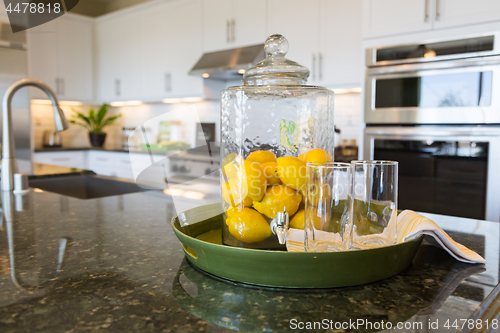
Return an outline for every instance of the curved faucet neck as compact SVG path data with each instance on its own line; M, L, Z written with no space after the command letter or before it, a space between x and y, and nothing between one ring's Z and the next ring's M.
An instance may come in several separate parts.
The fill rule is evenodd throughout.
M70 127L63 113L60 109L57 99L54 93L48 85L41 81L33 79L22 79L12 84L5 93L3 101L3 108L2 112L3 118L2 149L2 158L1 185L2 191L9 191L13 190L13 176L17 171L17 166L15 161L14 144L12 128L11 111L11 106L13 97L18 90L27 86L34 86L39 88L47 94L52 103L54 114L54 118L57 131L62 131Z

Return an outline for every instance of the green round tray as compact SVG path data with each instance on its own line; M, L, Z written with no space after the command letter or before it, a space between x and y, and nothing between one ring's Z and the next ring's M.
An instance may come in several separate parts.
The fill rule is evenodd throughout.
M359 285L373 282L393 276L401 272L410 265L422 241L423 237L410 241L390 246L373 249L341 252L332 252L318 253L275 251L240 248L222 245L221 235L222 217L220 204L216 203L197 207L184 211L173 218L171 223L175 234L181 242L187 258L195 266L202 270L214 275L237 282L270 287L301 288L326 288Z

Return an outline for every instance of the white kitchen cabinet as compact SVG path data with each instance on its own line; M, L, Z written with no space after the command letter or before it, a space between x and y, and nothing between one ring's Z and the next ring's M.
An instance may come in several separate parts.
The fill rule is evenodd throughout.
M203 0L203 51L208 52L263 43L266 37L266 0Z
M57 43L59 83L59 95L61 99L72 100L93 101L93 53L92 24L86 20L82 20L65 16L56 19L57 27Z
M312 72L307 84L316 84L318 79L319 37L320 26L319 22L320 14L319 0L311 0L307 1L301 0L268 0L268 30L267 35L280 34L286 37L289 43L289 50L285 57L307 67ZM284 8L291 8L285 11Z
M321 0L320 7L321 18L320 37L318 61L318 84L334 88L348 88L361 86L363 70L362 45L362 0Z
M169 2L148 9L146 14L141 16L141 23L143 40L142 55L142 66L143 96L148 99L157 100L172 97L187 97L203 95L203 81L201 77L188 75L189 71L196 62L202 53L201 0L186 0Z
M98 97L101 102L111 102L117 100L120 96L119 86L120 84L120 63L118 59L120 52L120 41L119 37L120 31L120 27L118 19L113 18L97 22L96 27L96 39L98 66L97 65L98 77Z
M85 169L86 164L86 160L85 151L60 151L58 152L38 152L34 153L33 158L33 162L37 163L75 168Z
M433 0L363 0L363 34L365 38L408 33L414 32L427 31L432 29L432 22L433 8L432 4Z
M143 87L141 78L142 74L141 57L143 50L141 50L142 40L142 32L140 26L140 21L139 17L143 16L144 11L138 11L131 14L120 17L118 21L119 31L118 40L119 38L119 52L117 61L119 61L120 75L117 87L120 99L132 100L141 99L143 96Z
M87 102L93 102L93 60L92 19L74 15L68 14L64 16L28 30L28 65L30 77L46 82L61 100L73 100ZM48 98L45 94L39 90L33 89L29 91L32 98Z
M369 38L428 31L445 28L500 21L500 2L496 0L409 0L402 1L398 0L363 0L363 34L364 38Z
M500 21L500 1L496 0L432 0L434 8L433 25L435 29L467 25L472 24L484 23L496 21Z
M352 0L348 1L336 0L315 0L311 1L297 0L268 0L268 34L283 34L289 42L289 50L286 57L307 67L311 73L307 83L336 88L356 87L360 86L363 66L361 57L362 53L361 11L362 5L362 0ZM290 8L284 12L279 9Z
M28 60L28 71L30 77L45 82L53 91L57 93L58 77L57 40L56 24L55 20L27 30L27 40L28 48L27 52ZM47 99L48 97L44 92L36 88L29 88L31 98Z

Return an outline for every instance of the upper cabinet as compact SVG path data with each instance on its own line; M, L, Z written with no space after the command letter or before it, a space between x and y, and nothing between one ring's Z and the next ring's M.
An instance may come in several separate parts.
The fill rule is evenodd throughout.
M431 30L432 26L432 14L433 9L431 5L432 0L363 0L363 34L365 38L390 35L401 34L412 32Z
M256 0L252 1L244 0L203 0L202 4L203 44L203 52L209 52L238 47L258 44L262 44L265 40L266 36L266 0Z
M283 35L289 41L289 50L285 57L309 68L311 74L308 80L308 84L319 84L319 80L320 54L319 44L320 34L320 0L311 0L307 1L301 0L268 0L268 31L266 35L279 34Z
M363 34L364 38L378 37L417 32L429 31L435 29L447 28L472 24L478 24L496 21L500 21L500 2L495 0L407 0L403 1L397 0L363 0Z
M496 0L433 0L434 2L433 6L435 7L433 26L435 28L442 28L467 25L472 24L485 23L500 20L500 1Z
M362 51L361 13L362 1L358 0L345 1L341 0L268 0L268 35L278 33L284 35L289 42L290 47L286 57L309 68L310 72L308 83L325 86L332 88L343 87L355 87L361 85L362 65L361 55ZM289 8L285 12L282 8Z
M320 37L320 50L317 69L318 73L319 84L334 88L352 88L361 86L363 71L362 46L362 0L323 0L320 4L321 15L320 20L321 24Z
M201 77L188 75L188 73L202 54L202 9L200 0L186 0L169 2L150 9L150 14L142 16L142 33L143 37L142 58L144 97L155 99L174 97L187 97L198 96L203 93L203 81Z
M28 30L28 65L30 77L46 82L61 100L71 100L87 102L93 102L93 65L92 20L81 16L68 14L55 20ZM48 98L45 94L37 89L32 89L29 94L33 98Z
M98 19L96 29L98 68L98 87L100 100L104 102L139 100L144 101L160 101L166 98L200 96L203 92L203 81L201 77L191 76L187 74L202 53L201 0L184 0L178 1L161 2L119 15Z
M142 52L141 47L141 32L138 18L130 14L98 21L96 25L96 40L98 64L98 91L100 100L107 103L124 99L140 99L142 95L141 69L140 65L141 61L140 56Z

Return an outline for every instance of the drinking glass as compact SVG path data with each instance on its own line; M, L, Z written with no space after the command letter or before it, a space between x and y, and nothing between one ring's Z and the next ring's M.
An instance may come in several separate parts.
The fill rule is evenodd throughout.
M352 240L354 249L372 248L377 247L391 245L396 243L397 205L398 179L398 162L392 161L380 161L370 160L368 161L353 161L352 191L353 199L351 202L351 210L350 214L353 221Z
M307 169L305 219L305 251L310 252L326 252L345 251L350 249L351 245L351 236L352 224L349 215L349 205L351 194L351 173L352 165L345 163L325 162L327 163L307 163L306 168Z

